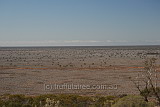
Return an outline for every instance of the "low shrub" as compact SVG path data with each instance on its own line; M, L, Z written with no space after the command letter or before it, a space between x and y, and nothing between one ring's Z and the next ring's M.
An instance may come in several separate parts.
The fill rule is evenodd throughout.
M144 101L143 97L141 96L127 95L129 96L126 96L118 100L119 101L115 103L112 107L154 107L154 103Z

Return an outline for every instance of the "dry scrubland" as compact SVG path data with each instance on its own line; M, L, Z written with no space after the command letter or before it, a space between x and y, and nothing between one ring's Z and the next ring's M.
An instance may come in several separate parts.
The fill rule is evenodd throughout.
M34 95L52 93L72 93L82 95L94 95L98 94L103 95L108 95L131 94L139 94L138 90L137 90L132 82L128 78L130 76L134 78L140 73L142 72L144 66L144 62L147 58L151 58L153 57L157 59L156 64L158 74L156 76L160 77L160 46L142 46L140 47L62 47L30 48L0 48L0 94L10 93L13 94L17 94ZM63 83L70 84L93 85L99 85L103 84L107 85L111 85L113 84L118 85L118 89L114 90L109 89L105 90L51 90L53 91L48 90L44 90L44 84L65 84ZM160 81L159 77L158 83Z

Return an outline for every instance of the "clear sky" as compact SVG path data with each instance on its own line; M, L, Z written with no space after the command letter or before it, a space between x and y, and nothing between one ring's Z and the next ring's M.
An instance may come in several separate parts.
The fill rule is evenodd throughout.
M58 46L66 45L64 46L77 45L106 45L104 46L113 45L160 45L160 0L0 0L0 46L55 46L60 45Z

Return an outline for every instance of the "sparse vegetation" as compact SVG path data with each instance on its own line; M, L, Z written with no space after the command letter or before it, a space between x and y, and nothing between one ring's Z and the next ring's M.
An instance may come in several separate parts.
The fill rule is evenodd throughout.
M63 95L58 95L46 94L48 95L33 96L35 97L30 96L18 95L2 95L0 98L0 107L154 107L155 103L153 102L147 102L140 96L130 95L121 97L115 96L87 96L71 95L67 95L61 94Z
M47 49L45 50L27 49L11 50L13 49L8 50L2 49L0 52L0 60L4 63L0 63L2 83L0 84L3 89L1 94L0 101L0 107L45 107L49 106L70 107L130 107L127 105L131 105L133 107L152 107L160 101L159 99L160 91L159 87L156 85L159 81L158 79L156 83L156 72L152 72L152 76L149 71L155 71L154 60L155 57L159 65L160 63L160 51L159 46L157 49L149 50L147 48L143 49L139 48L126 48L118 49L114 48L112 49L105 48L101 49L97 48L85 48L79 49L57 48L49 50ZM117 93L115 91L97 90L83 90L85 91L78 90L74 90L74 93L85 93L92 96L64 95L43 95L37 96L11 95L1 95L8 92L11 93L16 93L39 94L45 93L40 89L45 83L49 83L50 81L54 83L69 83L90 84L94 83L99 84L103 83L106 84L117 83L119 87ZM142 62L149 57L154 57L154 58L145 63L145 69L144 71L140 71L144 66ZM135 77L139 74L138 78L134 79L132 78L135 83L136 87L128 80L128 76ZM55 93L61 93L65 92L72 93L72 90L56 90ZM133 93L138 95L136 88L140 90L138 96L128 95ZM104 93L104 96L93 96L99 93ZM111 95L118 95L116 96L105 96L110 91ZM157 65L158 71L160 66ZM118 96L119 93L124 95ZM142 77L142 75L140 72L144 72ZM159 76L159 72L157 72L157 76ZM151 51L157 51L155 53ZM17 86L17 88L14 87Z
M158 103L159 106L160 104L160 91L158 87L157 86L157 79L158 79L156 70L155 66L156 62L155 63L156 59L154 58L150 58L152 59L149 59L145 61L145 65L144 69L145 69L141 74L140 76L138 73L138 77L137 75L136 80L132 80L131 76L130 78L133 82L140 93L140 95L144 97L145 101L148 102L148 97L153 96L155 97Z

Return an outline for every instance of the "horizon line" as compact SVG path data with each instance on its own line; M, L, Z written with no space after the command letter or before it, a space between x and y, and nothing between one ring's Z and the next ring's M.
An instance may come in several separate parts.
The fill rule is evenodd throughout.
M90 45L66 45L68 46L64 45L60 45L54 46L48 45L50 46L0 46L0 48L20 48L18 47L22 48L20 47L25 48L36 47L34 48L42 47L46 48L44 47L122 47L120 46L125 47L134 47L139 46L140 47L147 46L151 47L149 46L160 46L160 45L92 45L94 46Z

